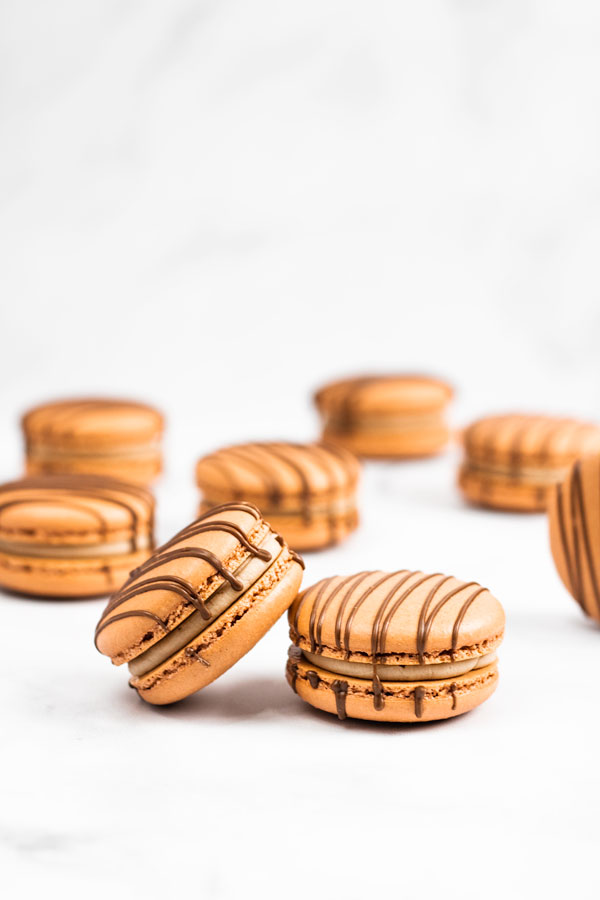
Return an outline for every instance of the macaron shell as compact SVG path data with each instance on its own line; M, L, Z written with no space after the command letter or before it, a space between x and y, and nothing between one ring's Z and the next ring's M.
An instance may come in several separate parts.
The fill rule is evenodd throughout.
M163 705L177 701L205 687L225 672L250 650L266 633L289 606L297 594L302 578L302 568L293 558L289 551L285 550L281 562L283 569L276 583L272 584L273 573L267 572L248 593L244 595L203 632L189 647L198 645L200 658L184 649L144 677L131 679L130 683L138 692L141 698L150 704Z
M380 659L384 652L389 662L395 657L406 656L407 660L436 661L440 654L452 655L453 660L483 655L500 643L504 632L505 618L501 604L488 590L480 585L437 573L432 575L405 570L393 573L379 571L326 579L308 588L297 598L289 613L290 635L295 644L305 649L339 658L352 658L352 654L359 654L359 662L372 659L373 638L377 632L384 641L377 652ZM422 628L424 636L420 644L419 635Z
M573 465L564 481L556 486L551 493L548 506L551 550L556 567L564 585L588 616L600 623L600 456L594 455L579 460Z
M496 688L498 680L497 664L493 664L446 681L428 681L404 683L382 681L384 706L380 709L375 708L371 682L361 679L341 678L332 673L301 660L290 659L287 664L286 675L288 682L300 697L311 705L326 712L342 717L362 719L381 722L416 723L450 718L469 711L489 698ZM336 689L341 683L347 690L341 694ZM384 671L384 666L378 668L380 678ZM314 673L311 680L308 676L308 672Z
M85 458L63 454L60 459L37 459L27 458L25 467L28 476L60 474L97 474L102 476L118 478L134 484L147 485L156 479L162 472L162 456L159 450L132 460L132 457L121 458L117 456L103 457L86 456Z
M278 504L298 508L299 502L320 497L332 498L340 495L345 496L355 488L360 472L359 462L350 454L342 449L321 444L294 444L279 442L268 442L237 445L223 448L199 460L196 469L197 484L208 498L226 496L230 499L252 499L260 508L271 511L274 499Z
M525 466L538 466L542 468L562 467L567 466L581 453L600 451L600 426L578 420L541 415L507 414L487 417L473 423L463 430L463 443L467 459L484 464L491 463L506 465L517 470Z
M323 411L334 412L349 407L353 413L389 413L439 410L452 399L453 390L447 383L435 378L419 375L401 374L399 375L371 375L339 380L325 386L316 392L314 400L318 408Z
M375 459L419 458L436 455L443 451L449 442L450 434L448 427L440 420L440 424L432 425L425 423L410 430L399 429L395 431L373 428L366 430L357 429L350 431L341 431L330 425L325 427L323 435L325 440L334 442L360 457Z
M148 556L148 551L125 555L114 555L106 558L69 560L45 559L36 557L13 556L0 552L0 583L3 588L28 596L55 598L97 597L111 593L119 587L127 577L130 570L141 563Z
M494 473L484 473L471 468L467 465L463 465L459 471L458 485L466 499L475 505L496 509L519 512L544 512L554 485L543 485L536 481L519 480Z
M152 407L133 401L108 398L82 398L47 403L34 408L23 416L22 423L27 440L46 445L79 449L135 445L147 443L160 436L164 424L162 415Z

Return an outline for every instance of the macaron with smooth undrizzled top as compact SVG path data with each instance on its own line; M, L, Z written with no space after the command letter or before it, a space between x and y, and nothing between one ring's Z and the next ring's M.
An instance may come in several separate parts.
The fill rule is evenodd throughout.
M448 718L467 712L487 699L496 688L498 678L496 650L503 638L505 619L501 605L487 589L474 582L467 582L437 573L430 576L419 571L402 570L392 573L366 571L351 576L326 578L304 591L289 609L291 646L286 671L288 682L303 700L342 719L347 717L386 722L419 722Z
M83 398L48 403L32 409L23 416L22 422L26 451L26 468L28 474L71 474L88 473L105 475L143 484L152 482L161 471L162 460L160 443L164 424L162 416L158 411L144 404L120 399Z
M521 511L544 511L552 488L565 477L569 467L577 457L588 452L600 452L600 426L572 419L537 415L509 414L483 418L470 425L463 431L464 459L459 474L459 485L466 498L473 503L494 508Z
M297 594L302 578L302 561L260 515L255 507L247 503L228 503L208 512L156 550L129 578L110 600L96 628L95 643L100 652L109 656L116 665L127 663L131 674L130 686L136 689L140 697L151 704L167 704L181 699L211 683L251 649L290 605Z
M360 466L355 457L344 449L321 443L300 444L276 442L242 444L223 448L200 459L196 469L197 482L202 492L202 512L221 502L244 499L256 504L272 524L296 550L304 551L318 549L338 543L357 527L358 517L356 495Z
M449 431L446 421L446 411L453 394L451 387L440 379L419 375L398 374L363 376L336 381L321 388L315 395L315 402L321 416L324 439L344 447L361 457L393 459L428 456L440 453L448 443Z
M15 592L42 597L84 597L108 594L120 585L131 569L143 561L153 549L153 496L143 487L99 476L83 475L50 475L27 478L0 486L0 585Z
M586 615L600 623L600 455L594 454L576 461L571 467L565 479L553 488L548 505L551 550L558 572L567 589L579 604Z

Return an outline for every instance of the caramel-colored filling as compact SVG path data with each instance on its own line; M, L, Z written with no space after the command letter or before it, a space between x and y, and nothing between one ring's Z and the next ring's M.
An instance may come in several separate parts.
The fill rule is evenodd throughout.
M229 583L225 582L204 602L208 616L204 617L199 611L194 611L183 622L141 654L128 663L129 671L136 677L142 677L161 665L195 639L236 602L274 565L283 551L283 547L275 534L270 530L258 546L271 554L270 560L263 560L255 556L247 557L233 573L243 586L240 591L236 591Z
M147 455L154 455L160 450L160 439L156 438L141 444L133 445L129 444L120 446L113 444L107 447L81 448L49 446L32 441L27 450L27 454L30 459L45 462L59 461L69 458L131 458Z
M19 542L0 541L0 553L24 557L54 559L81 559L120 555L125 555L135 552L151 549L150 539L147 534L141 534L136 537L134 549L132 541L124 541L100 543L93 545L38 544Z
M482 656L451 662L420 665L392 665L365 663L358 663L327 657L302 650L303 656L312 664L328 671L351 678L368 679L373 678L374 671L382 681L415 681L438 680L456 677L478 668L486 666L495 661L497 657L494 652Z
M355 413L353 412L346 418L336 413L326 414L325 428L337 432L343 433L354 430L379 432L383 431L404 432L408 433L431 428L445 428L445 422L442 413L412 414L382 414L378 415Z
M569 471L568 467L543 468L539 467L513 466L497 464L489 464L467 460L464 464L465 471L472 472L484 476L505 478L514 481L524 481L537 483L544 485L561 481Z

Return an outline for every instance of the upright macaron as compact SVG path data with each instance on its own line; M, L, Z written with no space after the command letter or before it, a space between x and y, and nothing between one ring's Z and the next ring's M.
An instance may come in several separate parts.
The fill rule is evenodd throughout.
M373 375L340 380L324 386L315 395L315 402L322 420L323 438L346 448L361 457L372 458L400 458L429 456L441 452L449 441L449 431L446 421L446 411L453 394L451 387L440 379L419 375Z
M537 415L510 414L486 417L475 422L463 431L464 458L459 474L459 484L466 498L471 502L485 506L518 511L543 511L554 485L565 477L569 467L577 457L588 452L600 452L600 426L572 419Z
M548 505L551 549L558 572L567 589L579 604L586 615L600 623L600 455L594 454L575 461L565 478L552 489Z
M142 484L149 484L161 471L161 439L163 428L163 417L156 409L141 403L117 399L83 398L47 403L34 408L23 416L22 421L26 452L26 468L28 474L71 474L88 473L106 475Z
M302 561L264 520L256 508L246 503L228 503L212 510L178 533L132 572L128 580L110 600L96 628L96 647L117 665L128 663L131 676L130 684L144 700L152 704L166 704L179 700L208 685L248 652L290 605L297 594L302 578Z
M356 493L360 467L355 457L343 448L323 443L303 444L276 442L242 444L223 448L200 459L196 469L197 482L202 494L202 512L226 501L245 499L255 504L292 547L301 551L318 549L338 543L357 527L358 519Z
M467 582L437 573L430 576L419 571L402 570L392 573L365 571L352 576L327 578L303 591L289 610L291 646L286 671L289 683L302 699L322 710L346 717L392 722L419 722L452 717L468 711L486 700L496 688L498 676L495 650L503 639L505 619L501 605L487 589L474 582Z
M131 569L143 561L153 549L153 523L154 501L152 495L142 487L99 476L74 475L68 476L50 475L27 478L0 486L0 585L13 591L34 596L59 597L86 597L111 593L122 583Z

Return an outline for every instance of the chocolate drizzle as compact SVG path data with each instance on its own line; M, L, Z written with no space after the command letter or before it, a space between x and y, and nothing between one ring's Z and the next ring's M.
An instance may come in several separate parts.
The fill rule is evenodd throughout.
M416 647L420 665L426 664L428 640L436 618L446 604L465 591L467 595L455 614L448 651L453 660L460 646L460 633L462 624L470 607L487 589L474 582L456 584L453 576L444 576L439 573L428 575L407 570L379 575L370 585L362 587L365 582L376 574L368 571L341 578L336 584L334 579L328 578L304 592L296 606L291 622L291 640L300 641L301 637L299 621L303 611L309 613L307 636L312 654L319 653L323 650L322 634L326 613L335 611L334 632L334 647L343 652L346 659L351 657L352 630L357 613L370 596L389 582L389 586L375 610L371 627L370 654L373 667L372 686L374 708L379 711L384 708L385 692L378 670L382 657L386 652L389 630L394 617L406 600L421 586L434 582L421 604L417 626ZM417 687L414 692L415 714L420 718L425 688ZM456 686L454 682L451 687L454 709L457 702L454 695ZM441 589L450 582L455 584L445 591Z
M156 418L157 424L162 424L162 418L158 412L151 407L135 401L107 398L83 398L79 399L55 401L33 408L22 417L22 425L29 445L34 442L31 433L36 428L36 436L46 440L58 437L73 437L77 431L77 421L81 415L97 412L112 411L127 409L132 410L144 411Z
M346 698L348 690L348 682L341 679L337 679L333 681L331 686L335 696L336 708L337 715L340 720L344 720L347 716L346 709Z
M296 685L298 672L298 662L302 657L302 653L299 647L291 645L288 650L288 669L290 673L290 684L295 693L297 693L297 689Z
M426 695L425 688L420 685L415 688L413 695L414 703L414 710L416 718L421 718L423 714L423 703Z
M248 494L265 494L265 513L276 515L286 500L295 494L283 476L285 469L289 470L298 486L297 493L301 517L305 526L309 526L315 517L314 506L316 500L322 498L325 507L342 492L347 492L354 488L358 475L358 464L353 456L345 450L324 442L311 444L272 442L228 446L205 457L198 463L198 480L205 494L209 494L213 479L203 479L202 471L206 465L217 470L225 483L226 489L237 500ZM333 544L338 538L338 533L343 518L348 527L354 527L356 520L356 512L340 517L332 505L328 518L330 539ZM238 479L241 469L258 478L259 488L252 492ZM314 467L321 471L325 485L316 489L314 481Z
M34 476L0 485L0 494L14 494L13 499L0 500L0 518L6 510L19 506L50 504L82 512L90 517L100 532L100 542L108 542L111 526L102 513L101 508L96 508L88 501L97 501L118 507L126 511L130 524L130 551L134 553L141 549L152 549L154 545L154 500L152 494L143 488L107 476L83 475L56 475ZM142 523L144 527L144 542L142 547L140 542ZM142 505L143 513L140 519L140 510L133 500Z
M96 628L95 641L103 630L116 621L128 617L147 617L168 633L168 623L149 610L139 609L113 614L114 610L123 604L145 593L163 590L179 595L185 602L191 604L206 621L210 618L210 614L198 591L191 582L176 576L162 573L155 577L139 580L142 576L167 563L180 559L191 558L205 561L236 591L243 591L243 585L215 554L201 547L177 546L183 542L205 532L225 532L234 536L251 555L266 561L271 559L270 553L252 544L243 530L232 522L209 518L224 512L240 511L250 514L255 520L260 521L260 514L256 507L246 503L230 503L214 508L181 531L165 544L158 548L146 562L132 571L120 590L111 597Z

